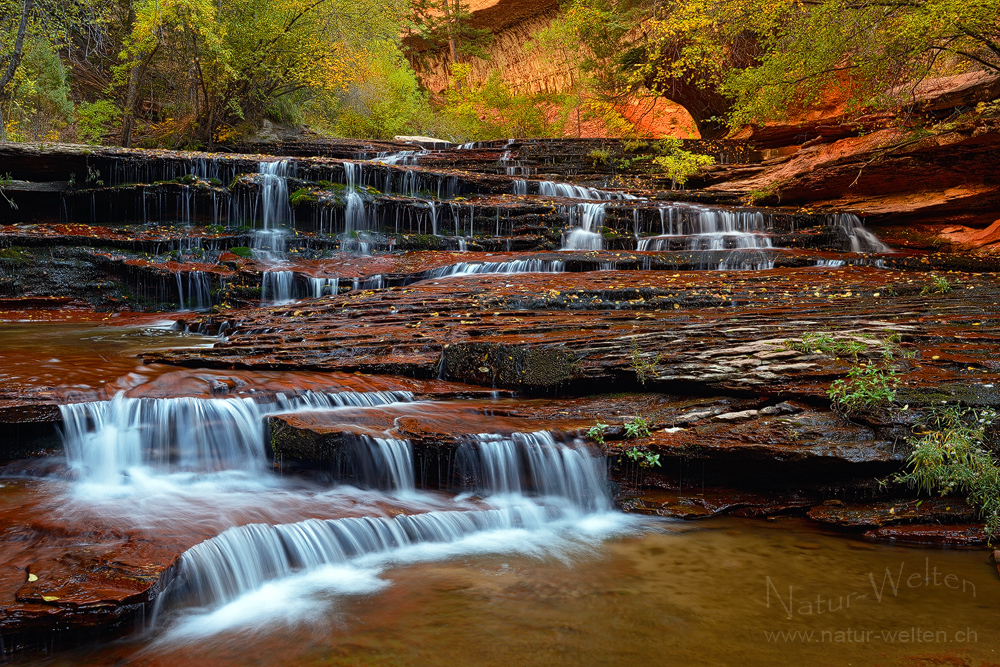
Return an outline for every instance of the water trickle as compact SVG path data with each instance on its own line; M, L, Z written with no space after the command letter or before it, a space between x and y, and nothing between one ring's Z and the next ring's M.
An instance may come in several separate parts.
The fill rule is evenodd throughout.
M210 284L208 274L202 271L179 272L179 271L174 273L177 284L180 310L191 309L197 311L203 311L211 308Z

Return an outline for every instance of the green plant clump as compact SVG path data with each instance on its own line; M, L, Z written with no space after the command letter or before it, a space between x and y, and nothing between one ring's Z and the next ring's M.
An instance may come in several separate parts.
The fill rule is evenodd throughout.
M930 284L924 286L921 292L922 295L939 293L942 294L951 291L951 284L947 279L942 276L931 274L930 277L931 281Z
M896 481L927 494L949 495L964 494L968 502L977 508L986 524L986 531L992 537L1000 527L1000 467L984 443L986 430L996 418L996 412L990 409L976 410L951 407L940 411L933 417L934 429L922 435L916 442L908 460L909 472L895 476Z
M833 356L848 355L857 358L858 354L868 349L867 343L855 339L845 340L837 340L827 333L807 333L802 335L799 342L789 340L785 342L786 348L808 353L819 353Z
M603 446L605 443L604 435L608 426L595 420L595 426L593 426L587 431L586 435L588 437L599 445Z
M638 463L641 467L648 468L661 465L659 458L659 454L654 454L651 452L645 451L633 446L633 447L625 451L625 455L631 460Z
M634 439L643 438L650 436L649 426L647 420L641 416L637 416L632 418L624 423L624 429L626 437Z
M301 188L289 195L289 202L292 207L297 207L308 204L317 202L318 198L316 194L312 192L307 188Z
M648 380L656 376L659 371L659 363L662 358L663 354L657 354L651 358L645 357L633 339L631 353L631 367L641 384L645 385Z
M863 363L852 368L848 373L848 378L835 381L827 392L836 407L847 413L857 412L863 409L871 409L887 406L895 400L895 389L899 381L896 371L889 366L870 363Z
M588 157L592 160L594 166L607 166L611 160L611 152L606 148L598 148L592 150L588 153Z

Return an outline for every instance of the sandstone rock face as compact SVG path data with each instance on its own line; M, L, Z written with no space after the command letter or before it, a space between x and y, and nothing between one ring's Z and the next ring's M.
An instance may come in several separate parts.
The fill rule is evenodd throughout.
M555 0L542 0L526 3L515 0L499 0L482 4L481 8L474 9L471 25L476 28L490 30L493 40L488 50L490 59L471 58L471 79L484 82L494 70L500 72L503 78L517 89L529 92L561 92L572 87L572 75L565 63L554 62L549 58L525 50L525 46L535 33L547 27L559 13L559 3ZM430 57L429 68L417 72L423 82L432 92L441 92L448 87L448 54L443 52Z

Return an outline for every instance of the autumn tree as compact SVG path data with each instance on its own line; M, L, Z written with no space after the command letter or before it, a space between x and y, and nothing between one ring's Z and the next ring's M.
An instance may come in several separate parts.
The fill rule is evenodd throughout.
M56 2L52 0L0 0L0 138L6 138L12 128L18 128L14 135L21 138L44 138L54 126L65 124L72 114L67 73L58 54L59 49L65 44L67 32L72 26L79 24L90 5L87 0L70 3Z
M731 126L786 117L792 111L816 100L829 86L847 85L845 92L855 109L897 103L890 91L932 75L980 69L992 71L1000 67L1000 0L820 0L806 3L799 0L571 0L564 13L588 51L580 64L594 74L607 100L643 89L652 90L688 108L704 138L723 136Z
M309 99L343 94L359 72L358 63L366 57L366 49L387 39L398 39L400 8L392 3L360 3L343 0L141 0L136 3L132 28L120 54L121 61L115 72L115 89L119 91L124 113L121 139L124 146L132 142L133 123L139 107L141 90L160 90L171 103L172 128L165 128L209 145L241 129L252 128L277 105L294 98L299 105Z

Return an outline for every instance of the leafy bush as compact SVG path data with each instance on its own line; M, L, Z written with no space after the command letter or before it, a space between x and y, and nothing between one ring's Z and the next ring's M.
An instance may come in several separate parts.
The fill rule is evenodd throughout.
M82 102L76 109L76 124L77 140L82 143L95 145L102 143L103 137L111 128L121 115L119 109L109 100L100 100L92 103Z
M1000 527L1000 467L984 443L986 430L996 418L995 410L962 410L952 406L933 415L933 430L920 436L908 458L909 472L895 476L897 481L926 494L950 495L964 494L968 502L977 508L986 523L986 531L992 536Z

